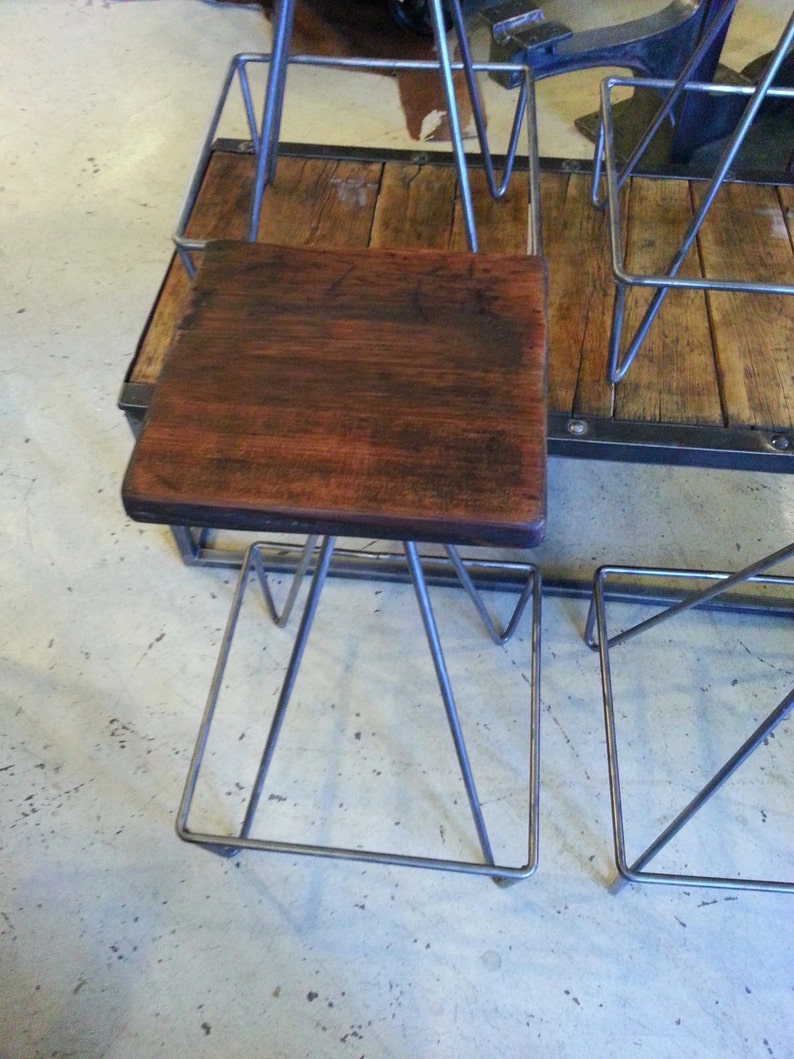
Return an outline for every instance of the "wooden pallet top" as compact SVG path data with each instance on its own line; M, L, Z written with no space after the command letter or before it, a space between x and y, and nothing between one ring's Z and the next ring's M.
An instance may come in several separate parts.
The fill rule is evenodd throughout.
M605 365L613 295L606 216L592 209L588 174L544 171L541 180L544 248L550 279L549 413L622 424L676 425L794 431L794 302L785 296L677 291L670 294L626 379L616 386L605 383ZM454 168L447 165L284 156L280 159L276 181L265 197L260 238L290 246L465 249ZM790 187L736 184L723 187L685 267L694 275L748 279L770 278L794 284L794 193ZM661 270L690 218L702 185L688 181L634 178L625 199L626 267L637 271ZM245 234L253 167L251 154L219 149L213 154L188 233L198 238L241 238ZM481 171L473 171L473 184L481 248L487 251L525 252L527 225L526 178L518 172L504 202L489 199ZM142 340L128 382L154 384L189 288L179 262L173 263ZM627 326L638 319L650 294L634 289L628 296Z

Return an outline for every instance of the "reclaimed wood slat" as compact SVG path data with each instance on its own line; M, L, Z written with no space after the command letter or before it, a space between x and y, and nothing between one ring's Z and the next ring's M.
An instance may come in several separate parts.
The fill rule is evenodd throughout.
M678 422L794 430L794 299L672 292L626 380L613 389L603 380L613 294L605 216L590 207L588 174L543 173L541 181L545 253L549 262L550 292L549 409L556 413L649 422ZM454 168L449 165L347 162L281 157L275 185L264 198L262 236L283 244L392 247L465 248ZM743 269L750 279L770 273L793 281L794 189L754 189L742 185L719 198L699 239L699 250L710 273L722 276ZM219 149L214 153L188 232L196 237L225 238L245 235L253 167L252 156ZM632 190L633 206L644 213L644 226L622 224L634 240L632 262L639 267L646 258L659 267L689 218L680 182L653 182L653 188ZM487 194L483 171L472 170L472 185L481 247L486 251L523 253L527 234L524 174L516 174L506 202L494 203ZM154 384L186 303L187 284L180 264L173 264L141 340L129 381ZM716 344L717 367L710 360Z
M762 427L788 430L794 426L794 296L709 292L708 302L715 339L717 362L723 385L729 425ZM790 190L781 189L781 196L774 188L733 183L722 188L705 221L699 238L706 274L711 277L794 283L794 263L789 216L788 221L782 204L791 204Z
M528 247L528 178L526 173L517 172L512 175L507 191L500 201L493 199L489 191L484 169L472 169L469 174L479 248L481 252L496 253L526 254ZM455 218L451 243L452 250L468 251L460 198L458 194L455 205Z
M679 290L669 292L661 309L625 378L616 388L615 412L616 418L642 421L725 425L703 292ZM686 182L635 178L631 182L627 231L626 264L630 271L645 275L664 273L693 216L689 188ZM627 296L623 343L633 335L651 298L651 291L634 288ZM682 276L701 276L697 252L694 246L678 274Z
M303 159L286 156L279 159L274 183L264 194L258 240L290 246L366 247L370 236L381 176L381 164L349 161Z
M448 166L385 164L369 243L373 248L406 249L420 248L445 250L449 248L453 230L456 177L455 170Z
M229 152L215 152L212 156L186 232L190 238L241 238L245 236L253 177L253 157ZM188 302L190 285L184 268L175 256L170 265L153 313L139 347L130 381L134 383L154 384L158 379L163 359L176 327Z
M609 257L606 216L592 208L589 196L590 182L588 177L557 173L543 173L541 179L544 254L548 260L550 283L549 325L550 340L549 371L549 410L566 414L609 417L612 409L612 388L605 380L606 353L613 294Z

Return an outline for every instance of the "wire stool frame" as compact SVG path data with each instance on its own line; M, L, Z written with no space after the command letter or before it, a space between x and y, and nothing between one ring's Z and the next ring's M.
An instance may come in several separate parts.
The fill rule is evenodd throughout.
M586 643L600 655L615 856L618 876L611 889L615 894L628 882L668 883L686 886L696 885L728 889L743 889L794 892L794 881L687 874L648 870L647 866L789 715L794 705L794 688L788 693L642 853L630 862L626 852L623 791L621 787L616 714L612 681L611 649L695 607L717 604L728 591L744 584L794 585L794 578L765 576L768 570L794 555L794 545L790 545L734 574L611 566L602 567L596 573L585 633ZM606 600L610 579L622 577L660 579L669 582L683 578L691 583L706 581L706 587L690 593L646 620L610 636L607 623ZM792 607L774 609L790 616Z

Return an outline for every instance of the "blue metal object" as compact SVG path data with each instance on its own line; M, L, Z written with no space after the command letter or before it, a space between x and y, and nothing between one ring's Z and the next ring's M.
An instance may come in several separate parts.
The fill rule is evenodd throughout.
M579 70L602 67L628 68L635 76L675 80L717 18L721 23L720 30L711 37L709 47L701 53L696 68L690 71L690 80L710 81L714 78L736 0L674 0L655 14L621 23L588 30L575 31L555 17L555 0L540 4L508 0L481 12L492 31L491 61L509 60L526 64L537 80ZM723 101L715 105L713 100L703 97L685 99L675 117L675 130L670 151L670 161L685 162L697 147L728 132L739 115ZM518 3L525 9L525 21L521 22Z
M492 61L509 61L525 63L539 79L567 72L604 66L628 68L636 75L663 78L675 76L692 53L699 39L711 21L726 4L735 5L735 0L674 0L655 14L617 24L577 32L554 18L555 3L525 3L527 23L505 32L500 14L508 5L489 7L481 14L494 30L491 52ZM707 79L715 69L722 44L721 39L704 59L697 76Z

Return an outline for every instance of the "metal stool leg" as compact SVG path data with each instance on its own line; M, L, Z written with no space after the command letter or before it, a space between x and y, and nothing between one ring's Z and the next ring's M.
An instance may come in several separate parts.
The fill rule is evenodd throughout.
M259 150L252 199L248 235L249 241L256 242L265 186L272 181L275 168L292 29L295 0L277 0L273 13L273 41L259 141Z
M608 353L606 377L609 383L618 383L625 377L645 339L670 289L675 288L706 290L743 290L764 293L793 294L794 287L780 283L752 283L736 281L681 278L678 273L723 183L727 179L733 163L762 104L767 97L792 98L793 92L772 87L780 66L794 42L794 14L788 22L757 86L753 90L731 87L688 86L681 77L678 82L607 78L601 85L601 122L597 140L594 176L593 200L598 207L608 202L610 236L616 291ZM619 172L613 141L610 92L617 84L650 87L669 90L670 94L648 131L653 132L683 90L689 87L721 94L747 96L747 103L743 114L727 143L697 210L664 272L657 277L630 275L624 267L620 215L619 189L630 176L649 140L649 136L644 137L626 166ZM654 294L636 330L621 355L626 290L634 285L654 288ZM596 189L603 162L608 190L602 199ZM717 19L711 31L719 31L721 20Z
M431 655L455 748L468 799L484 858L488 864L493 864L494 860L472 773L448 674L442 651L425 581L415 542L405 542L404 546Z
M513 612L505 627L499 630L484 604L482 598L456 548L446 545L445 549L457 576L473 603L490 637L495 644L501 646L508 642L515 631L530 597L535 591L535 583L534 568L530 571Z
M665 846L669 843L794 709L794 690L790 691L641 854L630 862L626 853L623 796L620 777L617 730L612 678L610 649L694 607L712 604L732 588L749 582L794 585L794 578L764 578L767 569L794 555L794 545L789 545L732 575L706 574L689 571L658 570L626 567L602 567L595 575L593 593L584 636L588 645L599 650L600 658L615 855L618 877L610 889L616 894L628 881L708 886L725 889L737 888L783 892L794 891L794 882L749 878L740 878L647 871L647 866ZM655 615L612 636L608 632L606 610L606 582L611 575L625 575L637 578L660 577L667 578L708 577L716 582L665 608Z
M217 836L202 836L188 831L187 820L221 687L246 587L252 568L256 569L272 615L277 624L283 624L280 618L291 610L299 583L296 574L288 602L281 616L276 614L269 589L263 580L257 545L253 544L248 550L240 572L212 683L177 817L177 832L180 838L199 843L214 852L231 857L241 849L236 839L224 841ZM335 537L326 537L323 542L294 646L253 788L239 838L247 838L293 688L333 552ZM308 541L298 570L306 570L317 537Z
M519 600L519 613L525 609L530 591L532 595L531 680L529 722L529 772L527 861L519 866L496 864L476 789L427 590L424 574L415 544L405 544L405 551L468 799L483 856L482 863L331 846L251 838L251 830L279 737L334 549L335 539L329 536L322 543L296 638L249 798L244 819L237 835L214 834L190 830L188 820L247 583L254 572L262 582L264 573L257 551L260 545L252 545L240 572L215 671L177 817L177 835L220 855L230 857L245 849L287 853L462 872L489 876L502 886L529 877L537 868L539 777L539 707L541 590L539 574L534 567L528 567L528 580ZM268 588L264 590L270 614L277 623L284 617L276 612ZM305 573L313 553L313 546L304 548L300 569ZM294 582L287 603L291 607L297 590ZM515 615L510 624L511 632L517 622Z

